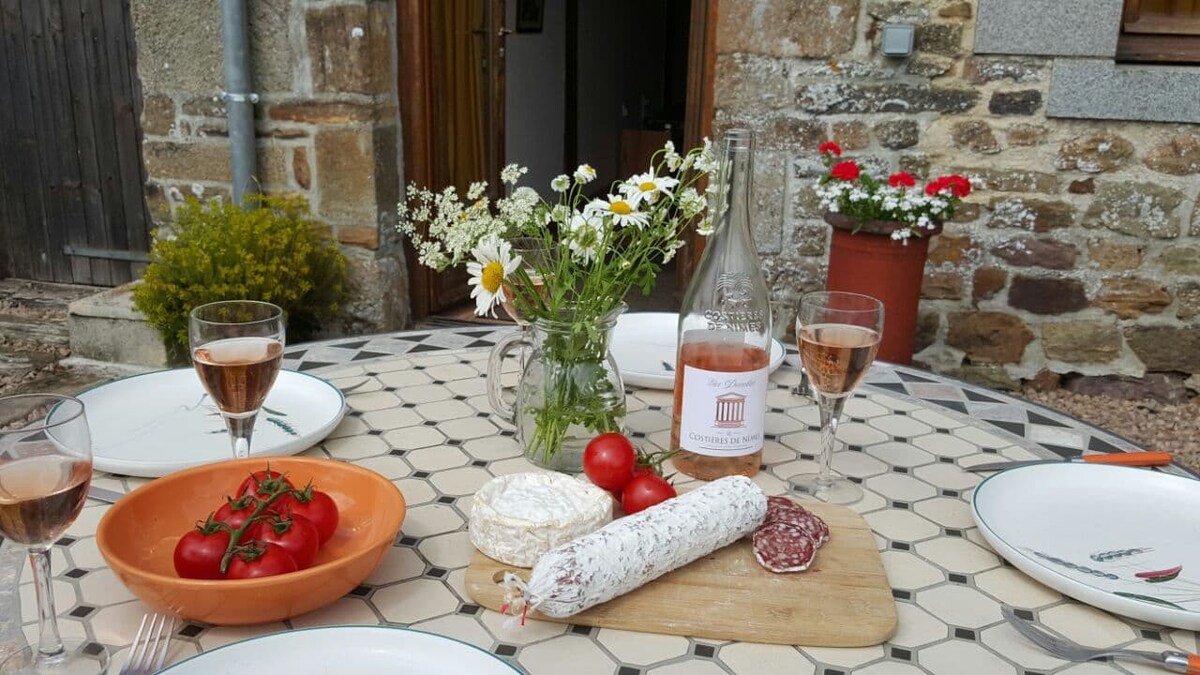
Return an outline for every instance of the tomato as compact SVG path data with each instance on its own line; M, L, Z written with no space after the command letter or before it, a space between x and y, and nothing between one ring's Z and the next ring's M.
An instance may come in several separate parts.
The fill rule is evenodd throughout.
M621 491L634 476L634 468L637 462L637 453L633 445L624 435L614 432L608 432L593 438L586 446L583 457L583 468L586 475L594 484L603 489L613 491Z
M622 508L626 514L633 514L662 502L668 499L676 497L677 493L673 486L662 477L652 473L637 476L624 487L622 494Z
M332 537L337 528L339 517L338 509L334 501L328 494L314 489L310 483L305 489L294 492L278 510L286 516L300 516L311 522L317 529L322 545Z
M194 579L220 579L225 577L220 571L220 563L230 543L230 534L223 527L208 527L214 521L210 521L204 525L198 526L181 537L174 550L173 558L175 570L180 577Z
M234 553L227 570L227 579L246 579L278 575L297 571L298 567L294 559L281 547L272 543L261 543L256 547Z
M311 566L315 561L320 544L319 534L315 526L304 517L297 515L288 518L277 515L272 516L255 524L252 531L252 538L262 542L273 543L284 549L293 559L299 569L305 569Z
M212 517L216 521L225 523L233 530L240 529L257 507L254 499L243 499L234 500L228 499L220 506Z
M247 495L258 497L265 497L273 493L281 483L289 489L294 489L294 485L282 473L270 470L269 465L267 469L254 472L240 484L235 494L239 497Z

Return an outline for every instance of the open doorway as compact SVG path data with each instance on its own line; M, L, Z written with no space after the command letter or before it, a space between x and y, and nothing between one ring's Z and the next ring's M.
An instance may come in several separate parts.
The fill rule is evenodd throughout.
M483 180L494 183L501 166L514 162L530 168L523 182L549 197L551 179L585 161L597 169L596 192L603 192L614 181L645 169L652 154L670 138L680 148L696 143L711 127L713 0L399 0L401 104L407 181L433 187ZM411 254L409 270L415 319L436 316L470 319L473 305L466 301L467 286L460 270L437 274L418 265ZM675 310L697 252L691 256L682 256L661 272L654 293L646 298L636 291L628 300L635 309Z

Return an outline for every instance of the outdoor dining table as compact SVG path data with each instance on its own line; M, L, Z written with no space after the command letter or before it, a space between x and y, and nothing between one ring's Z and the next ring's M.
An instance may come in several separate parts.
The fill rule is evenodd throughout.
M1138 450L1137 445L1075 419L989 389L916 369L877 362L846 407L833 469L861 483L866 496L852 507L872 526L898 610L899 629L886 644L863 648L798 647L719 641L534 621L522 627L474 604L465 589L465 572L474 551L466 531L472 494L494 476L531 469L511 426L494 415L487 399L485 374L489 348L509 329L476 326L388 334L289 346L284 366L321 376L346 391L347 415L329 437L303 455L353 462L394 480L410 507L393 549L366 582L332 605L282 623L234 628L184 622L170 660L175 661L247 637L294 628L342 624L383 624L408 627L462 640L491 652L533 675L762 673L883 675L893 673L980 674L1164 672L1126 663L1067 664L1033 646L1002 621L1001 604L1088 645L1198 651L1195 633L1128 621L1074 601L1029 579L990 550L973 524L969 499L983 476L963 469L976 463ZM90 500L79 519L53 550L54 582L63 633L109 644L119 665L146 608L125 589L100 557L93 534L108 505ZM791 351L769 389L764 466L754 480L767 494L787 494L791 477L815 471L819 432L816 404L791 390L801 379ZM668 443L672 392L629 387L627 429L636 442L662 448ZM37 630L33 592L27 572L19 587L20 623L29 637ZM94 484L124 493L146 480L98 473ZM13 581L10 567L0 570L0 610Z

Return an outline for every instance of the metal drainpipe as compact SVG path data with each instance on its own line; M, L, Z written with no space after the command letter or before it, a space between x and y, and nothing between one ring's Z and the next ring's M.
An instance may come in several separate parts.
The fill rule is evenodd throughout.
M232 193L234 203L242 204L245 193L257 193L255 133L254 124L254 104L258 102L258 94L251 92L249 69L249 49L247 23L246 0L221 0L222 34L226 90L223 94L227 108L229 141L231 145Z

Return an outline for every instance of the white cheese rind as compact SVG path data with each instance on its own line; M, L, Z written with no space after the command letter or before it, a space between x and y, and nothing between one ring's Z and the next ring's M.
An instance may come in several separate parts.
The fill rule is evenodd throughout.
M482 486L474 496L468 530L472 544L484 554L505 564L531 568L546 551L600 528L612 520L612 499L607 492L591 484L561 473L530 472L497 477Z

